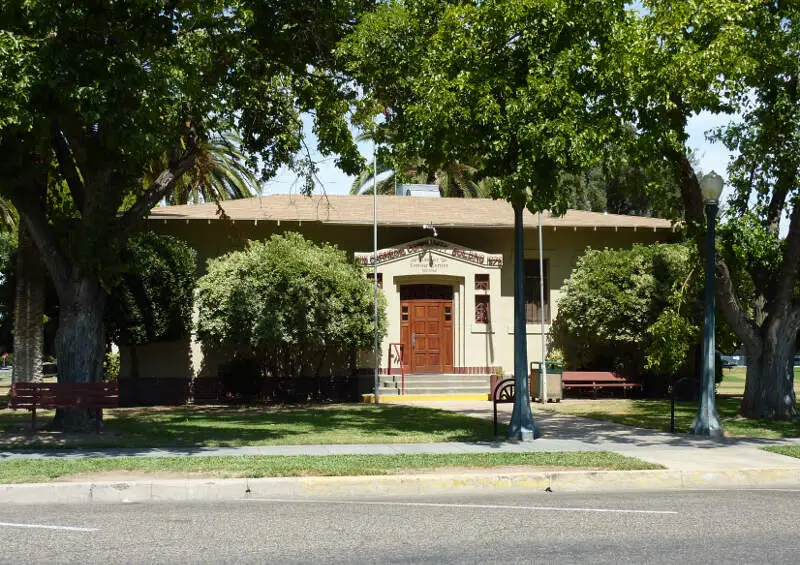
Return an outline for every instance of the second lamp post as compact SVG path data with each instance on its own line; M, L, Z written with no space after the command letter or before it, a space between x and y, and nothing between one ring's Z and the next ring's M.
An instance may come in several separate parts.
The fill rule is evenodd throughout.
M718 204L723 186L723 179L713 171L703 177L700 184L705 203L707 222L706 245L706 269L704 309L705 314L704 318L701 397L697 416L692 426L691 434L717 437L724 434L716 411L715 396L716 353L715 342L715 229Z

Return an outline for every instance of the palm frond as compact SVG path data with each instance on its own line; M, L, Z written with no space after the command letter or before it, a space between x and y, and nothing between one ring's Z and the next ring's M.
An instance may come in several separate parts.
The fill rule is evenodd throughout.
M19 220L19 215L16 209L13 205L10 200L0 197L0 231L7 232L12 232L18 226Z
M379 195L395 195L395 183L394 178L389 178L377 182L377 190ZM373 195L373 186L370 181L365 187L363 191L357 194L366 195Z
M198 143L194 166L176 182L172 191L166 198L166 203L170 205L218 201L251 197L261 193L260 185L256 176L246 164L246 158L239 149L242 141L235 132L227 132ZM161 171L166 168L169 156L165 154L150 165L144 176L145 185L151 183Z
M372 190L373 168L368 166L364 168L351 185L350 194L372 194ZM387 180L393 179L394 174L395 174L388 163L384 161L378 161L377 166L377 177L392 170L392 174L388 176L388 179L384 179L378 182L379 185ZM383 194L380 189L378 194Z

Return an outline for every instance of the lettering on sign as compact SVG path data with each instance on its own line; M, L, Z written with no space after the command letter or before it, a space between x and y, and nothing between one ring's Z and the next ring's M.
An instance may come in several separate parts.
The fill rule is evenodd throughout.
M450 257L468 263L480 266L499 268L503 266L503 254L491 254L465 248L434 238L424 238L396 247L379 250L377 254L378 265L415 255L419 256L420 262L411 262L411 267L418 272L436 272L441 269L446 269L448 264L445 258ZM375 254L368 252L355 253L356 260L363 266L373 266L375 261ZM432 262L435 256L443 262L438 263Z
M409 263L409 267L415 272L424 274L433 273L437 273L443 270L448 270L450 265L446 258L429 252L430 253L423 254L418 261L413 261Z

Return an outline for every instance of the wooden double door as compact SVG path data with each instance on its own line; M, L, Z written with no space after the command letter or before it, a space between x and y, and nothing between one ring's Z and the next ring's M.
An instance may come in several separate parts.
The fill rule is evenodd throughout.
M453 371L453 287L444 285L405 285L400 287L401 301L401 340L405 362L411 373L443 373Z

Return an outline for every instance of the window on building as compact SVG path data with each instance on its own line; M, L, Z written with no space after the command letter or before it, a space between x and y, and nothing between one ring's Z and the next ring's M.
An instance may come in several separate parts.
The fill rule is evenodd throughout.
M544 285L544 316L546 324L550 322L550 301L549 278L549 260L545 259L543 262L544 271L541 277L539 259L531 259L524 262L524 296L526 316L526 322L531 323L540 323L542 308L540 288L540 281L543 277Z
M378 277L377 281L378 283L378 287L382 289L383 287L383 280L382 273L378 273ZM374 273L368 273L367 278L371 283L374 279Z
M489 274L475 274L475 290L489 291L490 287Z
M490 324L490 295L475 295L475 324Z

